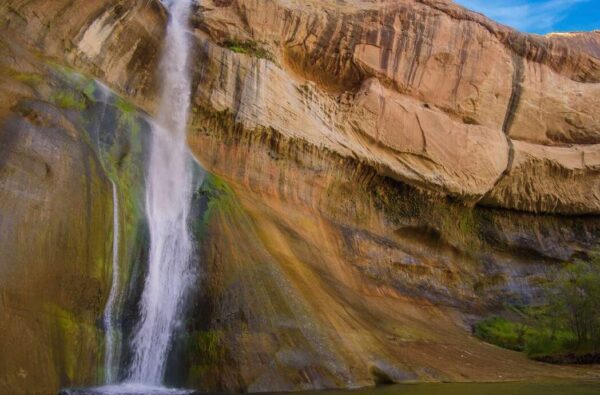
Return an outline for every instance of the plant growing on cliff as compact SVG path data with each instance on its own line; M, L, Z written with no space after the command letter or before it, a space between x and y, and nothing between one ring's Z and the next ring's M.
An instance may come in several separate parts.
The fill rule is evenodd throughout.
M547 284L546 291L549 301L549 312L556 322L560 323L574 334L576 341L575 348L592 348L595 352L600 344L600 253L595 252L589 261L577 260L567 265L559 271L554 280Z
M245 41L233 39L224 41L223 46L229 49L234 52L248 55L268 60L273 61L273 57L271 53L267 50L259 45L257 42L248 40Z
M505 348L526 352L530 357L551 362L570 362L595 361L599 358L600 346L600 253L594 251L588 261L577 260L562 267L555 272L552 280L545 284L543 289L547 302L541 306L521 308L517 318L511 320L500 317L491 317L476 324L473 329L474 335L483 340Z
M39 84L43 82L43 79L41 75L36 73L24 72L13 72L13 77L17 80L26 84L32 87L34 87Z

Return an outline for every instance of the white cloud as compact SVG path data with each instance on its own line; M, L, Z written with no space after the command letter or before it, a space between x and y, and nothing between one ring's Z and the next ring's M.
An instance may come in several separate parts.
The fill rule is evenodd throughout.
M475 11L480 12L492 19L520 30L529 32L552 31L556 25L566 17L566 13L569 9L577 4L586 2L590 0L547 0L534 2L526 0L455 0L455 2Z

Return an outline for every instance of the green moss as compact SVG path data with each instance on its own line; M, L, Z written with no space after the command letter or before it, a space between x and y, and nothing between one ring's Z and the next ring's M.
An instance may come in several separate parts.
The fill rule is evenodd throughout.
M75 170L67 172L77 184L77 190L86 195L80 201L88 205L70 204L72 198L65 196L66 202L51 207L56 213L59 207L72 208L63 213L59 233L51 232L42 240L57 240L55 250L47 251L48 264L44 266L44 276L55 277L55 271L66 279L59 289L53 286L39 291L26 289L28 294L38 292L43 296L43 311L31 310L32 321L43 330L42 336L28 340L28 344L16 346L15 350L37 349L42 353L48 352L64 384L93 382L95 377L102 377L101 362L93 360L102 357L102 332L96 324L104 306L110 281L110 260L112 245L112 206L110 185L107 181L107 175L118 184L121 221L121 284L128 284L134 261L140 256L138 242L143 224L143 158L140 131L143 124L134 106L123 100L110 100L115 106L90 105L99 98L96 81L64 67L40 67L40 73L10 71L6 75L13 80L30 85L44 84L44 89L36 89L37 98L42 102L52 103L69 116L69 133L75 133L77 141L67 147L81 148L81 160ZM40 260L32 252L30 260L33 269L26 269L35 274L35 262ZM103 130L98 127L101 117L111 124ZM49 226L54 226L52 222L37 230L43 232ZM96 132L100 133L101 139L91 138ZM58 173L67 183L71 180ZM97 145L104 144L105 153ZM96 376L96 366L100 370Z
M60 350L60 360L58 361L66 375L71 382L79 376L79 372L82 368L79 352L81 347L85 347L98 350L100 346L100 340L96 328L90 325L85 324L83 320L72 312L63 308L56 304L48 302L45 306L46 317L55 323L48 327L58 328L54 341L58 350Z
M196 331L189 333L185 346L187 355L189 359L189 364L188 377L193 381L206 376L219 367L225 355L225 348L223 344L223 332L216 330L205 330L201 331Z
M116 106L123 115L133 115L136 111L136 107L131 103L127 101L121 97L117 97L115 104Z
M96 102L95 95L97 83L94 79L79 73L74 70L64 66L56 64L48 64L57 85L61 86L63 89L52 96L51 100L58 104L61 108L82 110L86 109L88 102Z
M440 225L437 225L442 238L454 247L464 252L469 255L482 249L482 241L480 237L481 218L478 209L455 202L446 200L443 204L439 204L427 205L431 209L426 213L430 223L436 222Z
M139 253L138 249L144 247L138 243L140 233L144 231L143 210L144 199L143 188L144 177L142 144L141 139L141 123L138 117L137 109L132 105L119 97L115 101L115 106L117 113L117 124L114 129L115 137L111 146L106 148L108 152L102 154L105 171L110 179L116 183L118 192L121 233L120 255L120 289L125 290L132 274L132 268L131 264Z
M115 101L115 105L119 112L119 126L127 129L131 134L131 142L139 142L139 132L141 131L141 127L140 123L138 119L138 112L136 107L131 103L127 101L121 97L117 97Z
M198 354L201 363L211 365L217 363L222 357L224 350L221 343L222 335L221 331L211 330L206 331L200 331L193 334L194 346L197 356Z
M236 201L234 192L224 180L212 174L207 174L207 175L198 193L207 199L207 208L203 215L202 227L204 228L209 222L211 217L217 209L226 213L230 213L239 208ZM203 234L201 229L199 235L200 236Z
M88 100L92 101L96 101L95 100L94 94L96 89L96 85L95 81L91 80L89 80L85 85L82 90L82 92Z
M64 90L55 93L51 96L50 100L59 107L63 109L76 110L81 111L86 108L86 102L84 98L79 94L74 91L68 90Z
M59 80L73 84L77 83L81 80L82 76L77 72L73 69L63 65L56 63L49 63L49 66Z
M477 232L473 211L474 210L464 209L460 216L458 224L459 229L463 235L468 235L472 234Z
M267 50L254 41L248 40L243 41L234 39L230 40L226 40L222 45L234 52L268 60L273 61L273 55Z
M15 79L28 85L33 86L40 84L43 80L42 76L41 75L36 73L22 72L14 72L14 74L12 75Z

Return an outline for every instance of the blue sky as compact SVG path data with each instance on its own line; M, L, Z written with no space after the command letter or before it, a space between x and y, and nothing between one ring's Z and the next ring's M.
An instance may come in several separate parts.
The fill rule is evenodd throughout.
M525 32L544 34L550 32L585 31L600 29L600 0L455 0L455 2L473 10L480 12L499 22Z

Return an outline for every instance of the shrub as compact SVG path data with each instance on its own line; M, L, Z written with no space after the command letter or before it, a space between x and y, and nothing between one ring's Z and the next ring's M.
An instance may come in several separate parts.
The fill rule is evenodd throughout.
M578 260L567 265L558 272L554 280L547 284L546 291L549 302L549 309L554 319L564 327L569 328L576 338L576 347L591 347L597 349L600 344L600 254L594 253L589 261Z
M600 254L592 253L589 261L577 260L564 266L555 272L552 280L543 285L547 303L541 306L516 308L513 306L508 309L511 315L516 317L514 321L499 317L488 318L474 325L473 330L474 335L487 342L509 349L526 352L530 357L556 362L567 362L573 360L572 356L587 354L593 358L587 358L594 361L600 349Z
M243 41L233 39L235 40L226 40L222 45L234 52L248 55L268 60L273 61L273 57L271 53L267 50L254 41L247 40Z
M474 333L478 338L501 347L519 351L524 351L526 343L525 336L532 329L523 324L512 322L500 317L492 317L478 323L474 327Z

